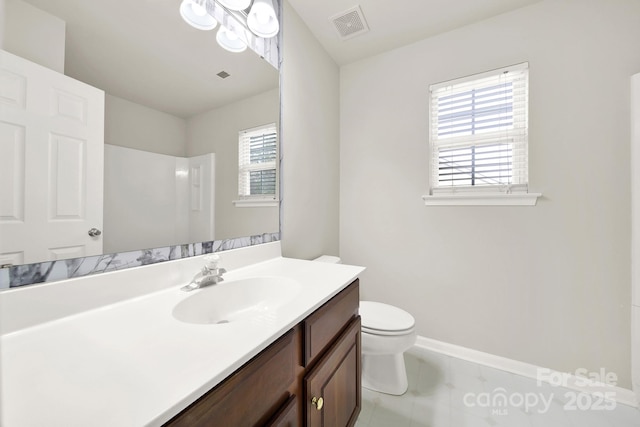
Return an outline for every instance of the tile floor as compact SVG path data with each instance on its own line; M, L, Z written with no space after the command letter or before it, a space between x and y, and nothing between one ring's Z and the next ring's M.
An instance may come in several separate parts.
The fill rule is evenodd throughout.
M591 395L581 394L568 389L546 385L538 386L535 380L414 347L405 354L410 389L404 396L392 396L363 389L362 410L355 427L560 427L640 427L640 410L619 404L609 409L610 402L599 402ZM506 404L494 398L506 395Z

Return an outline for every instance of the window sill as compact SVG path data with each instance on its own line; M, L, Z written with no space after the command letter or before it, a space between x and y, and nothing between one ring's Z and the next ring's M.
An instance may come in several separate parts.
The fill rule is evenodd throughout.
M269 199L262 200L234 200L233 203L237 208L245 208L266 207L278 207L280 202L279 200Z
M538 198L543 195L540 193L495 193L489 194L485 193L481 194L448 194L426 195L422 196L426 206L535 206Z

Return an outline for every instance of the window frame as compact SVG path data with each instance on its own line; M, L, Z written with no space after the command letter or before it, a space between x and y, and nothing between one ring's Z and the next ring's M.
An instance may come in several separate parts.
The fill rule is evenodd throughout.
M431 85L429 89L429 193L422 196L426 205L442 206L447 205L535 205L541 194L529 192L528 185L528 102L529 92L528 79L529 63L522 63ZM466 135L459 131L460 135L439 137L437 124L439 117L434 116L434 104L441 98L453 95L474 95L477 91L486 90L490 85L510 84L511 95L520 93L524 98L516 102L512 101L509 105L512 112L515 105L520 107L507 126L493 124L487 132L476 132L472 125ZM439 150L462 151L468 149L475 160L475 149L479 147L499 147L503 150L504 146L511 151L507 167L501 164L499 174L505 168L509 169L508 183L503 176L486 178L484 180L503 181L496 184L462 185L455 183L454 175L460 172L450 173L452 185L442 185L442 161ZM483 180L477 177L478 173L466 163L459 168L472 178ZM519 160L524 159L524 166L518 167L514 159ZM473 113L475 113L475 101L468 101ZM475 123L475 114L468 114L471 124ZM503 79L510 73L517 78ZM523 77L517 79L518 74Z
M232 202L237 207L267 207L279 205L280 178L279 163L279 137L276 122L238 131L238 150L237 199ZM262 165L258 164L252 164L244 153L248 152L248 147L245 146L250 142L251 134L257 135L262 134L262 135L275 134L275 159L271 162L267 162ZM262 171L275 170L275 192L272 194L250 194L246 193L247 187L244 191L240 188L250 186L251 177L246 176L252 172Z

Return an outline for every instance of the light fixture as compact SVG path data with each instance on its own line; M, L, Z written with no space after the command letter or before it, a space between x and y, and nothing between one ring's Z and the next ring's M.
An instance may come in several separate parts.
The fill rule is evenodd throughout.
M183 0L180 6L180 14L187 23L195 28L202 30L211 30L215 28L218 22L207 12L207 0Z
M247 25L252 32L259 37L268 38L275 36L279 30L279 24L273 4L272 0L254 0L248 15L247 18Z
M218 2L228 9L236 11L239 11L247 9L251 3L251 0L217 0Z
M217 43L223 48L231 52L237 53L242 52L248 48L245 42L241 40L235 32L230 30L223 26L221 26L218 31L216 37Z
M180 9L180 15L190 25L201 30L212 30L220 23L220 28L216 35L216 40L221 47L230 52L242 52L249 47L271 64L278 68L279 64L279 57L278 40L274 38L279 32L278 14L273 4L280 6L279 0L181 0Z

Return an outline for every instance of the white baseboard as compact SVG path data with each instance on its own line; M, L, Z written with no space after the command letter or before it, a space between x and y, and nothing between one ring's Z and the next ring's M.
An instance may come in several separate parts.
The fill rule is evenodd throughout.
M591 381L585 385L586 379L572 374L562 373L527 363L503 357L424 337L418 336L415 346L419 348L428 350L479 364L526 377L537 380L539 371L543 369L552 376L557 378L561 374L565 380L563 386L577 391L591 394L607 392L606 396L615 396L615 402L633 407L638 407L638 400L632 390L624 388Z

